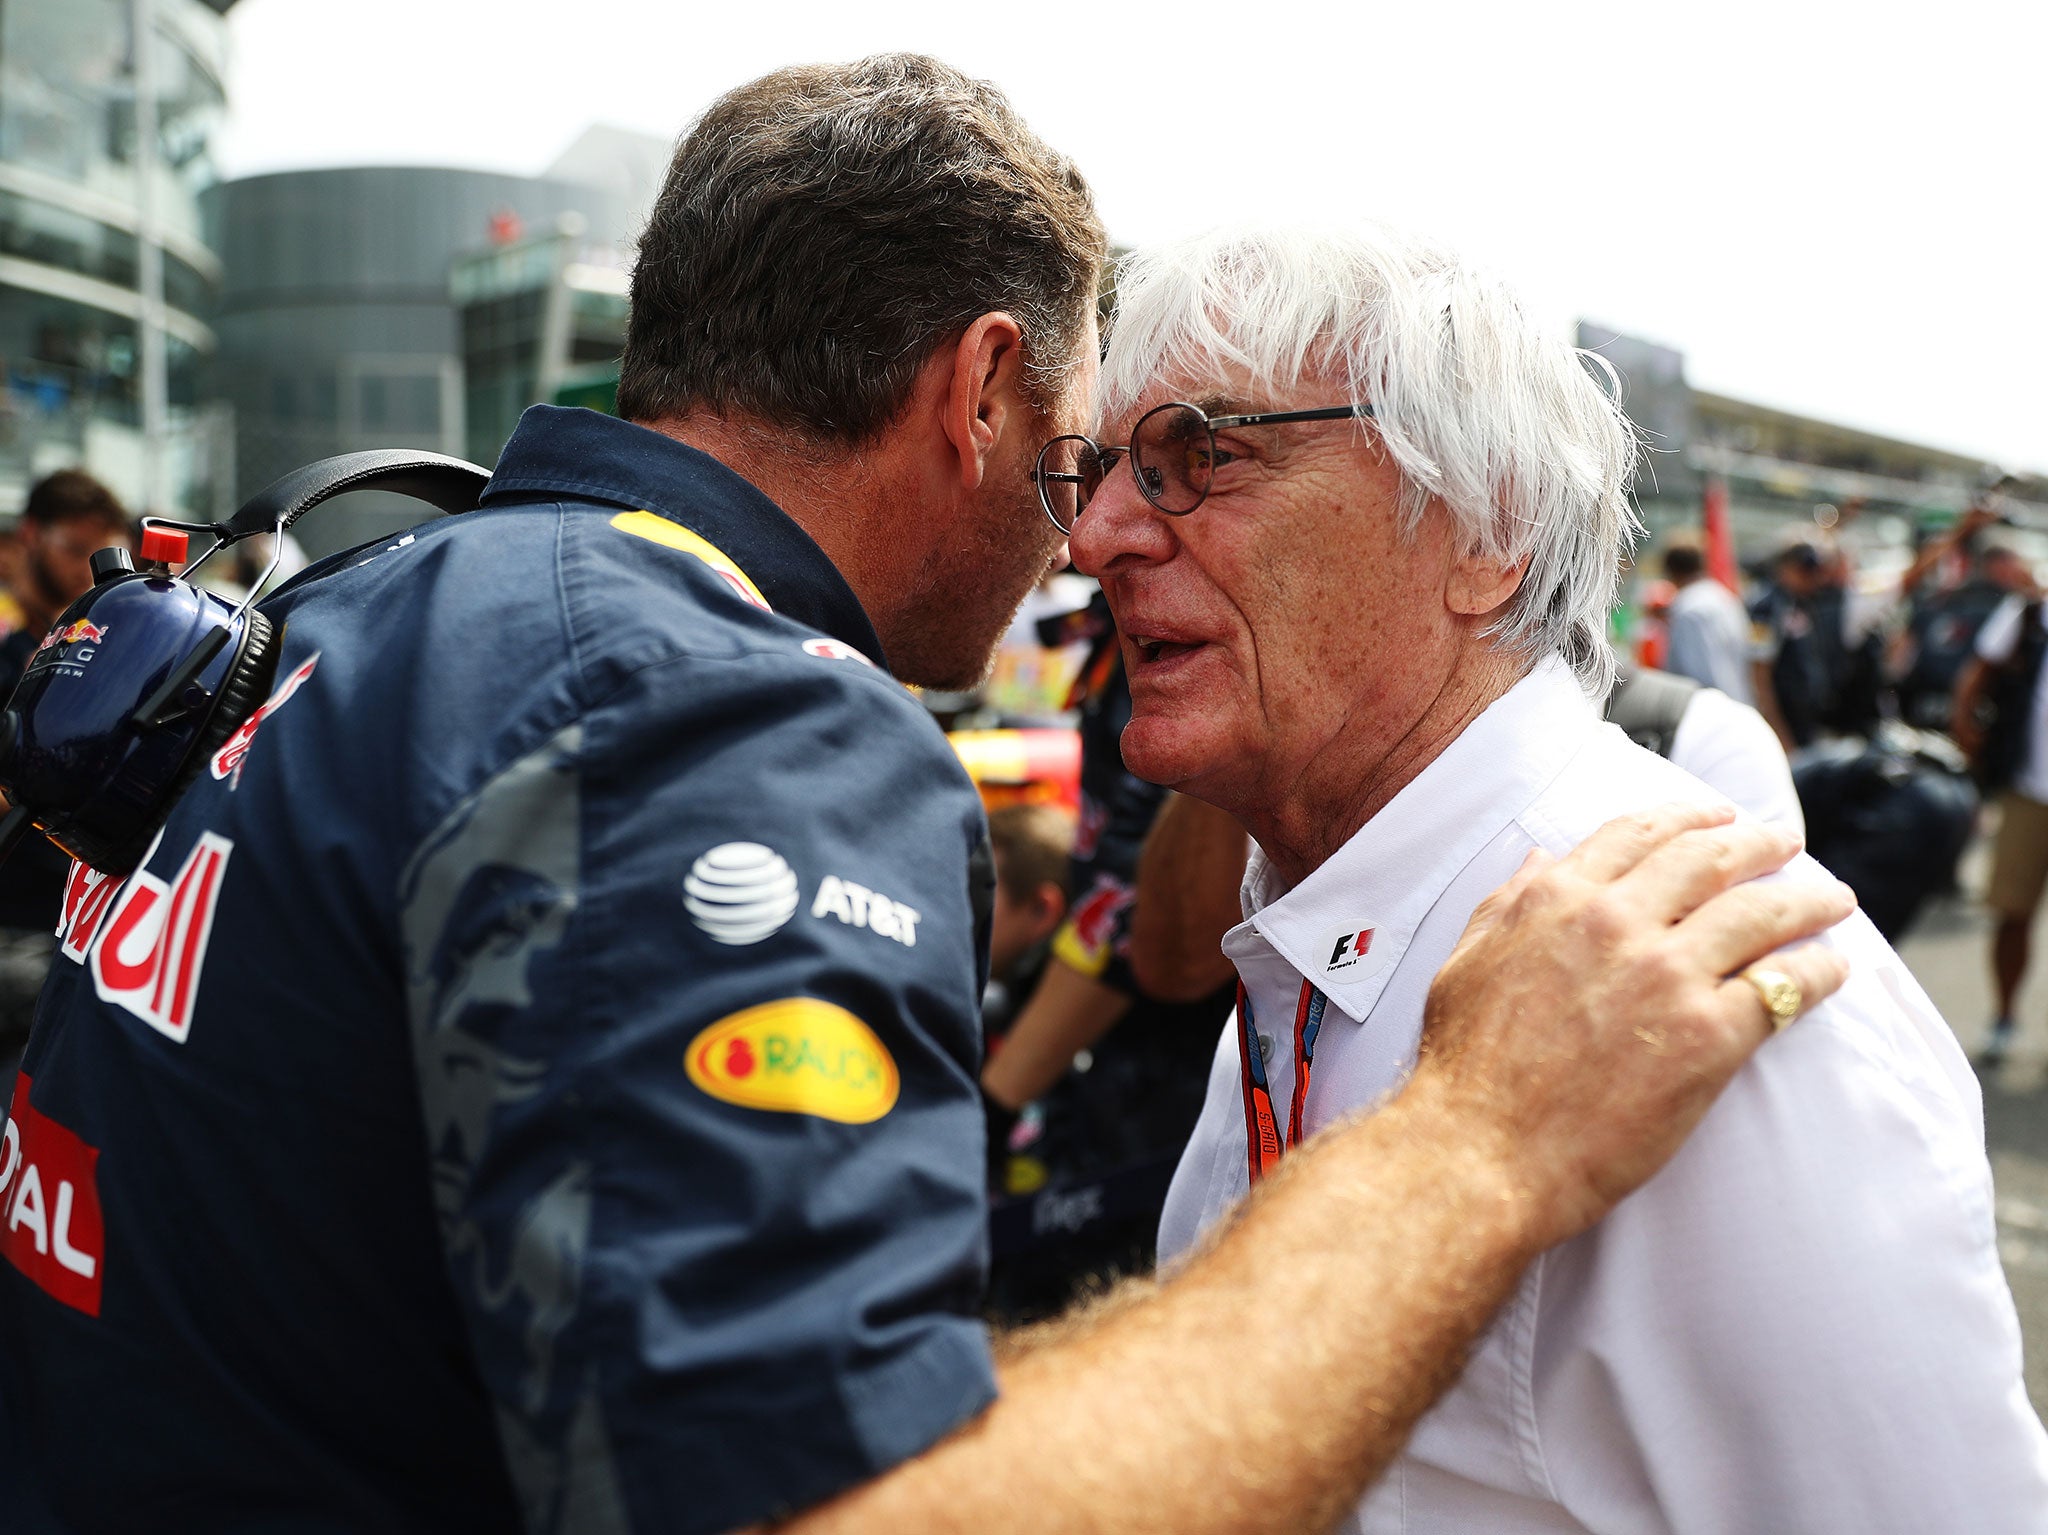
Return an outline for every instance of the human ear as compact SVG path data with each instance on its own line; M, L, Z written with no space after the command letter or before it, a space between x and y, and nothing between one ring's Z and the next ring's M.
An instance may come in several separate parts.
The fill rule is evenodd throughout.
M942 427L957 459L962 489L979 489L995 446L1018 419L1022 406L1023 359L1021 326L1008 314L994 311L979 318L964 331L953 349L951 383L942 410Z
M1031 896L1032 928L1034 939L1049 936L1065 918L1068 903L1065 893L1058 884L1048 881L1040 884Z
M1449 610L1459 615L1477 617L1492 613L1516 594L1530 564L1527 556L1512 565L1503 565L1474 553L1461 556L1454 560L1447 579L1445 601Z

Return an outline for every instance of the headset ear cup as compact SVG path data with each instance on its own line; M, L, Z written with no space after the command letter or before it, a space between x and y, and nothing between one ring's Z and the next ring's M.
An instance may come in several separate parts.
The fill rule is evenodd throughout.
M268 697L274 682L279 657L274 628L266 616L251 607L247 615L247 629L237 657L224 678L207 723L181 773L172 798L188 786L207 760L212 757Z
M119 853L94 863L102 869L125 873L137 866L174 806L216 752L270 695L280 655L274 628L266 616L252 608L247 613L243 638L208 714L207 721L150 823Z

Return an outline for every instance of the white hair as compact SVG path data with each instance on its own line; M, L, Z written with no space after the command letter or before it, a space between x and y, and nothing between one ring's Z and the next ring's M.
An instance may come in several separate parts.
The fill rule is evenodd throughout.
M1616 664L1605 638L1623 551L1644 532L1628 497L1637 452L1634 430L1610 395L1619 393L1612 365L1543 332L1508 288L1437 246L1382 228L1362 232L1224 231L1133 254L1118 269L1117 306L1100 383L1105 414L1123 413L1163 373L1201 378L1241 369L1257 387L1285 390L1324 376L1373 408L1373 424L1403 477L1403 530L1411 535L1431 505L1445 507L1466 551L1505 565L1529 561L1521 586L1487 634L1531 660L1553 652L1569 661L1589 696L1605 697Z

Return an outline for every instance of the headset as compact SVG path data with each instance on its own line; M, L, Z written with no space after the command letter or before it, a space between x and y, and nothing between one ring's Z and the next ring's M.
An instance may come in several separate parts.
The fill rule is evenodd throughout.
M33 831L40 831L72 858L112 876L126 876L140 863L177 800L204 766L268 698L277 668L281 637L254 603L282 557L283 540L274 536L270 564L239 605L192 582L194 572L223 549L258 534L280 535L317 504L345 491L380 490L414 497L452 515L475 507L489 472L457 458L399 450L373 450L324 459L289 473L259 492L225 522L199 523L145 517L138 569L126 546L103 548L90 558L95 585L61 613L35 653L0 719L0 787L11 807L0 821L0 863ZM199 557L185 563L194 534L213 540Z

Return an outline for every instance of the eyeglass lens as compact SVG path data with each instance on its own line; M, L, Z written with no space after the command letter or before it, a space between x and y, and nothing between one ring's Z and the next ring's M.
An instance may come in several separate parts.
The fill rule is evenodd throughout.
M1077 518L1101 483L1104 471L1101 452L1091 440L1083 436L1062 436L1049 442L1040 455L1039 487L1044 508L1061 531L1070 533Z
M1183 515L1194 510L1209 493L1213 471L1214 440L1208 420L1201 412L1183 404L1171 404L1154 409L1140 420L1133 434L1131 452L1139 485L1147 500L1164 513Z

